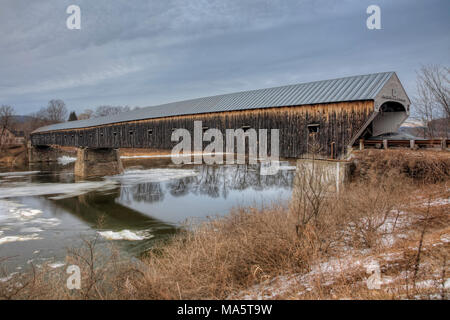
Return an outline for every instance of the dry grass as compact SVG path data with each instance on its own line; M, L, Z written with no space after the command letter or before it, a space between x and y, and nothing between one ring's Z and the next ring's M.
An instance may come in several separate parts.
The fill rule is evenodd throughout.
M239 298L296 299L355 299L440 298L447 299L448 263L450 228L448 213L450 209L448 180L429 179L406 170L397 157L383 172L374 164L350 183L339 193L329 192L326 183L314 179L322 176L316 172L311 179L301 178L293 192L294 201L287 205L280 204L261 209L249 208L237 208L225 217L190 227L172 238L170 242L153 248L140 263L121 261L113 250L106 256L100 257L95 248L95 240L87 241L85 247L69 252L68 261L82 267L82 290L67 290L65 284L67 274L46 268L17 276L5 282L0 282L0 297L22 299L44 298L49 299L216 299ZM376 261L383 282L380 289L369 289L366 282L369 277L367 266ZM412 177L421 183L413 183Z
M446 151L424 150L419 150L413 151L405 149L378 150L368 149L367 150L355 152L353 175L354 179L360 179L365 177L367 173L376 172L382 173L388 170L394 169L401 174L411 178L420 183L433 183L441 181L448 181L450 178L450 152Z
M13 146L2 146L0 149L0 165L4 166L8 166L12 167L25 165L27 161L27 156L26 147L23 145L15 145Z

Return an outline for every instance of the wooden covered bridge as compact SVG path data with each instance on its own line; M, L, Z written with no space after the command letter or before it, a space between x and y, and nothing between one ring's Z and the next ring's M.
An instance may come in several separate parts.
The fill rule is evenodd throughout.
M311 153L310 147L312 139L319 145L318 152L325 158L342 158L350 147L360 139L397 131L399 127L409 114L410 101L395 72L380 73L356 76L257 90L214 96L171 103L136 110L116 115L55 124L37 129L31 135L31 143L37 153L53 145L78 147L84 150L102 150L103 154L119 148L135 148L172 149L176 143L171 140L173 129L182 128L192 131L194 127L194 121L202 121L204 128L216 128L223 132L227 129L249 128L260 129L279 129L280 144L280 157L297 158L304 157Z

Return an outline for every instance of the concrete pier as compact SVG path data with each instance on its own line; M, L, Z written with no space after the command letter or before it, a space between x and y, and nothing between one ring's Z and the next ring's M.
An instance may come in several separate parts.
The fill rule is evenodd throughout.
M31 144L28 144L27 153L28 151L28 163L32 164L35 163L41 163L56 162L60 154L59 150L56 149L50 146L31 146Z
M77 159L75 163L74 173L76 177L85 178L119 174L123 172L123 168L118 149L106 148L77 148Z
M296 173L294 180L294 195L295 197L295 192L301 184L309 184L309 187L315 187L323 189L322 191L326 190L326 192L339 192L342 185L348 180L350 173L350 167L351 163L347 161L309 160L311 159L298 159Z

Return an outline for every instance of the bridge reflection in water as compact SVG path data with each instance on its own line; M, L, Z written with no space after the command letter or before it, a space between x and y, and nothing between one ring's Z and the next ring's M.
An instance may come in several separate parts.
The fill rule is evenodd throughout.
M295 165L286 161L282 165L282 169L276 175L260 175L261 164L249 165L218 165L214 166L204 165L185 165L181 168L191 170L196 174L165 181L160 181L140 183L126 183L121 185L121 190L117 202L123 205L170 223L178 224L186 219L194 218L199 219L228 213L232 207L254 205L260 206L278 200L289 200L291 193L293 177L295 173ZM153 161L144 162L123 161L125 165L129 168L139 164L144 169L176 170L180 168L165 160Z
M254 165L206 166L208 165L176 166L168 160L140 160L123 161L127 170L122 176L108 177L104 179L118 179L118 188L109 191L91 192L78 196L51 201L57 206L72 215L90 228L99 231L113 231L130 230L134 232L146 232L152 236L142 241L125 241L119 244L132 254L138 254L150 248L155 241L163 241L176 232L186 220L200 221L209 217L226 214L234 207L251 205L258 206L276 201L290 201L295 165L287 162L283 163L283 168L276 175L260 176L260 164ZM56 182L62 171L57 173L32 178L41 182ZM156 176L152 175L157 169L162 174L171 172L172 178L167 180L162 176L157 176L157 181L152 181ZM176 178L173 174L179 171L193 171L195 175ZM139 179L127 179L127 172L138 172Z
M176 166L167 159L124 160L126 171L123 175L93 179L98 185L107 184L110 188L82 190L82 185L76 185L71 165L59 166L54 165L34 167L32 173L18 177L3 177L1 185L3 194L12 194L11 199L13 208L21 208L14 204L42 212L35 216L22 220L9 215L8 228L3 230L3 237L14 236L28 236L27 232L36 232L35 240L2 244L2 254L9 256L18 256L10 263L17 266L26 265L29 259L54 259L64 261L68 248L81 245L80 235L89 237L100 234L99 250L108 250L110 238L118 240L113 242L125 257L135 257L149 249L158 241L163 241L172 235L176 234L186 219L196 221L219 215L226 215L234 207L259 207L280 201L288 204L296 194L299 187L298 178L304 174L300 165L301 161L281 161L281 169L274 175L261 175L261 164L251 165L222 165L212 166L204 165ZM336 163L329 162L329 173L336 169ZM117 236L128 230L131 238ZM22 196L13 195L21 187ZM70 189L65 194L63 189Z
M201 219L226 214L235 206L255 206L259 207L279 201L289 202L295 195L301 181L298 177L309 173L312 161L308 160L286 161L281 163L281 169L274 175L260 175L261 164L229 165L214 166L206 165L175 166L168 160L140 160L124 161L128 171L123 175L124 179L119 181L120 187L113 191L97 193L93 192L73 198L59 200L55 202L96 229L115 230L126 228L135 230L152 228L159 229L157 237L173 233L187 219ZM346 165L338 162L316 161L316 166L325 172L324 177L332 186L331 190L338 188L345 176ZM140 182L148 180L146 175L154 170L160 170L161 175L168 173L175 173L179 170L190 170L196 174L179 177L174 176L166 181L163 176L152 176L148 177L149 182ZM126 179L129 170L138 172L139 179Z

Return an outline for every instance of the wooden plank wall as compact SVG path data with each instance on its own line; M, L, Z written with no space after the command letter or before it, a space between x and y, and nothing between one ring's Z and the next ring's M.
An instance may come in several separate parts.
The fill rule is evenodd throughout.
M308 154L312 136L320 146L320 154L325 157L331 157L332 143L334 143L335 157L338 157L346 152L346 147L352 137L367 120L373 111L373 101L358 101L323 104L259 109L159 118L113 124L88 128L39 133L32 134L31 139L33 145L55 145L100 148L142 148L171 149L177 143L170 140L173 129L184 128L193 131L194 121L202 121L202 126L210 128L217 128L223 132L225 142L225 129L235 129L247 126L256 129L280 129L280 156L297 158ZM310 134L308 128L309 124L319 124L319 132L314 135Z

